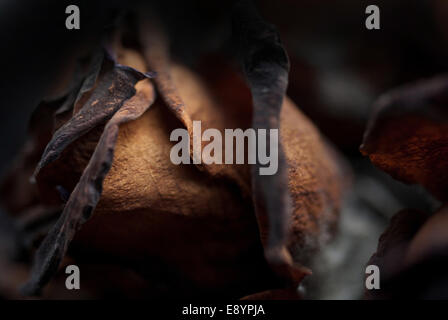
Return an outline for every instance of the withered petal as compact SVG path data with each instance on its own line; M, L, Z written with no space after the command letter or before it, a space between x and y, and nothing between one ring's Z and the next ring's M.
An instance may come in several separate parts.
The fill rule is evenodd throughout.
M423 81L397 89L383 96L376 102L375 113L370 120L360 149L363 154L369 157L372 163L389 174L396 179L409 184L419 184L423 186L439 199L443 201L448 200L448 107L448 76L442 76L432 79Z
M388 227L379 238L376 252L371 257L366 265L375 265L379 267L381 271L382 282L388 281L392 277L399 273L403 270L406 254L413 238L418 231L428 218L428 215L424 212L412 209L403 209L394 215L391 219ZM384 297L387 291L383 290L369 290L365 289L365 299L375 299Z
M197 169L206 173L215 178L221 178L231 181L238 186L245 197L250 198L250 186L248 182L248 170L244 168L213 163L205 165L200 152L194 153L201 149L201 139L195 139L196 135L203 134L193 131L193 121L198 120L202 121L203 130L210 128L219 129L223 134L225 129L234 127L236 123L230 123L224 120L226 116L216 103L213 98L208 95L208 91L204 90L205 86L201 83L200 89L196 82L200 79L191 79L188 84L183 81L193 76L187 69L173 62L170 58L168 41L162 26L156 19L142 16L141 21L141 27L140 40L148 68L155 71L157 75L154 80L161 97L170 111L181 123L188 132L190 139L190 156ZM245 114L241 111L238 117L239 122L245 122ZM199 163L194 160L202 159Z
M141 21L140 42L142 46L145 60L149 69L154 71L157 75L154 79L157 89L168 108L185 127L190 135L190 142L193 146L193 123L189 114L185 109L185 104L180 95L173 81L171 73L171 65L169 52L169 48L166 36L160 23L143 15ZM191 148L191 157L200 159L201 154L192 154L196 148ZM200 165L196 166L200 169L204 168Z
M64 149L74 141L88 132L92 129L110 119L120 108L124 102L135 94L134 86L136 82L152 75L142 73L132 68L117 64L106 54L103 65L102 75L98 80L95 86L95 90L91 94L80 110L67 122L55 132L51 140L47 146L34 172L33 179L38 175L41 169L58 158ZM92 77L87 78L83 86L84 90L93 83ZM82 100L83 95L85 92L81 89L78 102ZM74 110L76 113L76 105Z
M87 94L91 92L95 85L100 74L104 60L104 51L101 49L97 49L93 56L92 56L88 72L79 87L79 91L77 92L76 97L71 106L68 104L64 104L58 112L62 112L66 111L66 108L73 108L73 113L76 114L82 107L86 101Z
M79 182L73 191L60 217L40 246L36 254L30 280L22 289L23 293L29 295L39 294L39 292L57 270L67 250L69 244L78 229L89 219L99 200L102 192L102 185L105 178L110 169L113 160L115 144L117 139L120 125L138 118L151 106L155 98L155 92L149 80L146 79L137 83L135 87L136 94L124 102L122 106L113 116L106 126L95 151Z
M281 43L276 29L261 18L251 3L247 1L241 1L235 5L233 15L233 32L241 57L243 69L252 94L253 110L253 129L279 129L280 114L288 83L289 62L286 52ZM274 175L259 175L260 164L252 165L252 175L253 195L258 222L260 226L262 242L265 248L265 257L276 272L288 282L298 283L305 275L310 273L309 270L293 267L293 261L290 253L287 248L292 205L288 187L288 169L284 152L280 142L278 148L278 172ZM267 235L262 231L267 229Z

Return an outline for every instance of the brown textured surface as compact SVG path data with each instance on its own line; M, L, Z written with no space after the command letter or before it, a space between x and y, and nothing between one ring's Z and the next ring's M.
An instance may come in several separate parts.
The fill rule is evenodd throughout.
M448 78L444 76L421 82L398 89L384 96L378 100L375 113L369 123L361 149L362 153L368 156L375 165L400 181L411 184L417 183L422 185L438 198L443 201L448 200L448 111L447 107L448 99Z
M291 222L293 234L290 246L297 261L306 260L313 251L328 240L338 220L340 204L344 189L348 186L352 174L340 156L324 138L310 121L287 96L284 100L280 117L280 140L283 144L288 166L288 183L289 191L293 200L293 210ZM232 70L232 66L225 63L218 57L209 57L201 69L201 73L208 81L203 83L208 87L218 105L226 110L224 117L216 118L232 127L236 124L242 128L246 128L243 119L250 119L252 113L250 91L240 75ZM262 237L266 237L267 230L262 230Z
M68 120L65 124L54 133L52 138L45 150L40 161L37 166L34 175L34 179L39 174L40 170L48 165L59 157L66 147L85 134L94 128L107 122L120 108L126 100L132 97L135 93L134 84L146 76L132 68L120 66L106 56L103 61L103 76L99 78L94 86L83 86L80 91L79 100L75 101L73 117ZM90 82L89 77L84 82ZM91 81L95 81L96 77Z
M312 252L330 240L337 225L343 192L350 180L350 173L341 161L338 154L328 145L314 126L308 119L290 100L286 99L282 108L280 127L281 138L283 142L286 158L289 167L288 178L288 185L293 204L292 223L293 238L290 245L295 248L294 253L298 258L302 258L306 261Z
M249 76L249 86L228 64L218 60L208 65L208 72L196 73L182 65L173 63L168 56L155 57L147 51L146 60L154 59L153 63L145 63L159 73L154 80L158 97L153 107L136 120L122 125L115 146L116 122L135 96L111 112L112 118L104 129L102 121L92 121L103 115L89 116L81 128L88 127L87 132L79 131L74 120L99 108L105 103L93 99L104 91L96 83L83 106L58 132L67 132L66 128L72 128L67 137L63 135L56 149L59 158L53 156L37 175L39 188L44 200L50 203L57 202L56 187L61 186L71 195L60 218L38 252L30 291L35 292L47 281L67 249L68 244L74 235L74 256L82 260L106 257L137 269L149 281L159 282L180 296L192 293L213 292L223 295L239 297L259 291L287 286L292 287L311 271L301 266L307 263L311 253L328 240L336 224L345 178L342 173L338 156L326 143L315 128L288 98L284 98L280 90L273 96L265 96L261 86L269 79L261 76L261 84ZM258 127L276 128L280 126L280 141L284 149L284 164L278 163L286 179L275 179L275 184L264 183L266 201L270 206L270 222L266 223L255 214L254 201L251 195L254 184L260 182L248 165L173 165L168 157L173 143L168 140L172 129L185 127L191 132L192 120L202 120L202 129L215 128L224 133L224 129ZM263 255L263 246L271 233L272 217L286 229L273 248L278 257L286 257L286 264L278 264L275 274L268 266L271 255ZM136 73L147 71L139 52L117 47L119 63L131 66L132 70L117 66ZM291 194L292 207L275 207L280 189L282 198ZM276 209L292 214L291 220L282 214L276 217ZM262 110L270 108L270 101L277 110L267 110L266 120ZM158 287L154 289L154 295L165 290ZM258 114L253 123L254 103ZM99 75L97 82L101 82L104 76ZM75 235L82 223L84 227Z
M253 275L266 272L262 255L255 255L243 265L236 263L251 247L256 247L259 243L255 219L251 202L236 184L229 184L228 179L219 179L199 170L193 165L173 165L169 159L170 148L174 144L169 141L170 131L183 125L165 109L163 101L159 100L142 118L123 126L120 132L112 168L105 181L102 198L91 221L86 224L76 239L81 245L130 259L144 259L148 257L156 257L175 267L199 286L211 286L228 285L236 280L253 281ZM294 201L293 225L294 235L290 242L297 255L303 254L305 248L316 248L322 238L337 222L340 194L340 183L339 168L315 129L288 99L284 103L282 114L281 138L284 142L287 159L290 164L289 185ZM179 87L180 95L187 105L194 105L194 118L200 120L213 119L213 126L223 128L227 117L218 117L217 111L225 109L231 114L232 105L219 105L220 100L208 100L206 87L187 68L176 65L172 69L172 77L177 84L187 84ZM221 265L224 260L229 266L223 269ZM239 85L243 85L242 90L248 90L240 79ZM236 127L231 121L227 127Z

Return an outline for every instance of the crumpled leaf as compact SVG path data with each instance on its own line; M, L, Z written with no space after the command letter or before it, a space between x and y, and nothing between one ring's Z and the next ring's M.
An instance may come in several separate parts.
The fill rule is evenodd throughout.
M86 102L90 106L82 109L69 122L56 132L49 144L39 165L37 171L58 157L63 149L81 135L108 118L110 114L113 115L111 119L107 124L89 163L72 193L59 219L48 234L37 251L30 280L23 288L23 292L28 295L38 294L40 290L49 280L56 271L66 253L69 244L76 232L90 217L98 202L102 192L102 185L105 177L110 169L112 161L119 128L121 124L134 120L139 117L148 109L155 99L155 94L151 83L147 80L136 82L143 79L145 75L129 67L115 65L113 61L109 61L109 69L99 81L90 97Z
M439 199L443 201L448 200L448 107L448 79L445 75L430 80L426 80L397 89L383 96L377 101L374 115L370 120L360 149L363 154L369 157L372 163L389 174L396 179L409 184L419 184L423 186Z
M194 165L174 165L170 160L170 150L173 145L169 138L172 130L183 126L162 99L158 99L154 105L144 116L122 128L118 141L113 166L105 181L101 200L92 218L77 235L76 245L85 250L111 255L122 261L137 265L147 278L156 278L165 283L169 283L171 296L189 296L203 292L214 292L219 295L239 297L254 290L261 291L275 281L264 259L258 237L256 223L250 198L242 196L239 189L227 179L216 179L205 170L200 170ZM201 105L203 119L210 115L206 110L225 107L205 98L202 93L207 92L198 78L184 66L173 64L171 68L172 76L188 108L193 101ZM159 271L156 276L149 271L160 265L171 271L167 274ZM98 236L99 230L103 236Z

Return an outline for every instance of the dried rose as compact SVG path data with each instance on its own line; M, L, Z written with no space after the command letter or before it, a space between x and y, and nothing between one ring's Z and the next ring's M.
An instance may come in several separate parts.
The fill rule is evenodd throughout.
M328 239L337 221L342 188L345 180L338 155L328 145L311 123L285 95L289 65L287 57L274 29L244 5L236 8L234 26L240 36L242 62L248 85L225 63L214 62L206 65L207 71L202 75L171 61L163 34L144 19L140 39L141 49L115 48L118 64L106 55L101 61L95 58L78 94L67 98L71 107L59 111L68 119L57 128L36 169L35 174L42 202L47 205L60 203L60 192L69 194L62 215L50 231L37 252L31 279L24 291L36 294L56 271L72 240L73 257L81 260L96 255L108 256L108 260L133 267L150 279L155 269L168 287L180 294L205 293L211 292L238 297L272 288L293 287L310 271L303 266L312 252ZM258 176L257 166L239 165L175 165L168 159L172 145L168 137L173 129L183 127L192 133L192 120L201 120L207 128L280 128L279 171L275 176ZM145 74L148 69L156 74Z

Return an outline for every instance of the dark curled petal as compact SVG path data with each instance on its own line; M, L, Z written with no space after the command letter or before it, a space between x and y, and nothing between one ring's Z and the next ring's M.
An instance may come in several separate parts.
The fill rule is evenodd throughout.
M140 18L141 22L140 41L143 49L145 60L150 70L154 70L158 74L154 78L158 91L171 112L178 118L188 131L190 135L190 143L193 144L193 123L190 115L186 112L186 108L185 104L180 96L171 76L170 65L169 44L160 24L152 17L142 15ZM197 148L191 148L191 159L195 158L200 159L201 155L192 153ZM201 165L196 166L201 169Z
M41 169L57 159L65 148L77 139L85 134L95 127L109 120L121 106L125 100L133 96L135 92L134 86L137 81L150 76L149 74L144 74L132 68L119 65L106 56L102 67L101 76L98 80L93 91L83 106L71 119L55 132L51 140L45 150L40 161L37 166L33 176L34 179Z
M50 279L57 270L67 250L69 244L76 232L90 217L101 197L103 182L112 164L115 146L118 135L120 125L138 118L147 110L154 101L155 95L152 85L148 79L136 85L137 92L132 98L128 99L107 124L92 157L83 173L79 182L73 191L67 203L61 216L41 244L36 254L30 281L21 289L25 295L34 295L39 294L40 290Z
M386 94L377 101L374 114L370 120L360 149L363 154L369 157L373 164L388 173L393 177L403 182L411 184L418 183L426 188L439 199L443 201L448 200L448 84L448 76L443 76L402 87Z
M280 42L278 34L275 28L264 21L249 2L241 1L235 5L233 17L233 30L246 78L252 94L253 106L253 128L267 130L267 141L270 141L269 129L278 129L281 108L288 84L289 61L286 53ZM292 268L292 258L286 247L289 235L289 228L291 209L291 201L288 189L287 164L281 144L278 145L278 172L273 175L259 175L260 164L252 166L252 174L253 194L257 217L260 227L262 241L265 247L265 254L268 261L277 272L288 281L298 282L305 274L300 270Z

